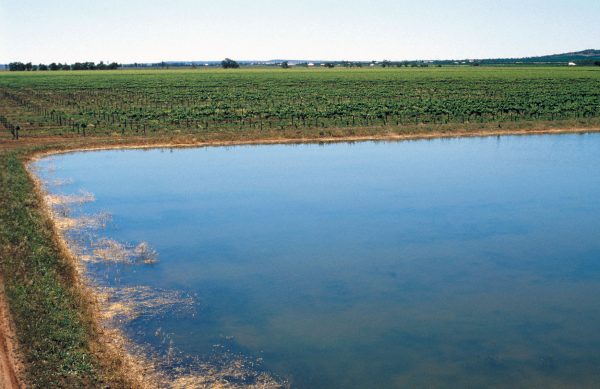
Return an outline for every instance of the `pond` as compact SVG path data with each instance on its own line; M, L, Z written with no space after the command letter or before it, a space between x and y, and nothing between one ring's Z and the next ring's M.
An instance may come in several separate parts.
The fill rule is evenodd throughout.
M66 223L65 234L74 250L81 254L89 280L101 290L108 290L117 306L138 305L107 315L143 351L163 360L168 374L213 374L213 379L239 386L281 385L297 388L354 388L518 386L597 386L600 377L600 134L439 139L422 141L218 147L78 152L43 158L33 165L55 200L56 214L81 223Z

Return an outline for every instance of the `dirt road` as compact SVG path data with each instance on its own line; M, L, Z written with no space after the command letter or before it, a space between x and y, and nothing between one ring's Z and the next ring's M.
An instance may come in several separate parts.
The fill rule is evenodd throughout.
M24 388L19 378L20 364L16 356L16 344L14 331L11 324L4 293L4 286L0 278L0 389L11 389Z

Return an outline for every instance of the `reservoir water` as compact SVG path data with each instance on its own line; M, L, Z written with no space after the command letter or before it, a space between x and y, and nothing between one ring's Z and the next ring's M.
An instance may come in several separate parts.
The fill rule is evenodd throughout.
M600 376L600 134L445 139L424 141L218 147L78 152L41 159L34 164L50 193L72 199L64 213L81 218L109 214L111 219L92 228L65 228L68 239L84 257L87 274L96 286L111 289L115 300L140 302L141 310L128 319L113 320L131 340L182 370L219 371L220 379L238 386L257 384L266 375L294 388L501 387L599 387ZM166 295L160 303L143 303L140 295ZM130 256L132 260L111 260L109 247ZM241 376L231 372L235 366L246 370Z

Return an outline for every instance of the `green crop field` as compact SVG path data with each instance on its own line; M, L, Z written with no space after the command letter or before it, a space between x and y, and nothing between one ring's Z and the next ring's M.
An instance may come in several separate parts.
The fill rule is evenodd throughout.
M19 126L21 136L144 136L177 134L222 135L238 136L242 133L263 137L272 136L300 136L359 135L441 130L489 128L526 128L534 123L558 123L562 126L597 126L600 118L600 67L455 67L435 68L397 69L328 69L156 70L52 72L0 72L0 124L1 137L10 137L10 129Z

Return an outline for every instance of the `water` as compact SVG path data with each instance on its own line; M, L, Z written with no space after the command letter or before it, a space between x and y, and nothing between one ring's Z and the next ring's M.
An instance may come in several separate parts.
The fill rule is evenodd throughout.
M599 386L600 378L600 134L456 139L405 142L316 145L284 145L84 152L56 156L37 162L42 177L73 181L49 190L58 193L76 193L82 189L94 193L96 200L82 205L78 213L110 212L113 221L99 235L134 245L145 240L159 254L159 263L139 266L92 263L87 268L99 284L119 287L142 286L181 292L194 298L194 312L145 314L122 325L131 339L164 351L166 341L156 333L168 334L168 346L182 354L208 360L225 351L258 363L255 367L299 388L348 388L538 386Z

